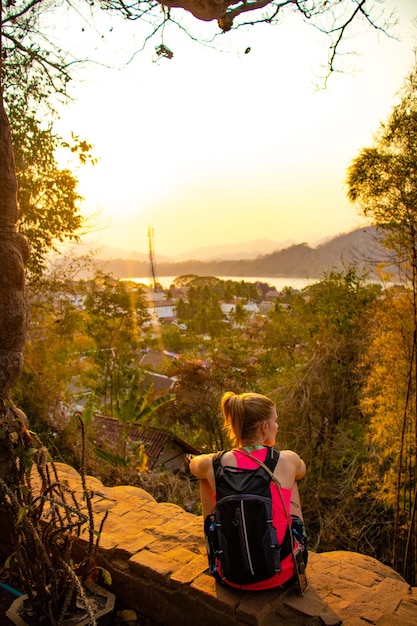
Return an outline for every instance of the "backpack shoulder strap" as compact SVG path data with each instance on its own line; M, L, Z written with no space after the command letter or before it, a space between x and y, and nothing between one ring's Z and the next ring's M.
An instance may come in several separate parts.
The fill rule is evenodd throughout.
M274 448L269 446L267 448L267 452L264 464L269 470L272 474L278 462L280 454L281 453ZM222 467L221 460L226 451L220 451L212 458L213 469L215 477L217 476ZM252 455L247 455L252 457L253 459Z
M278 462L280 454L281 453L274 448L269 446L268 445L266 457L264 463L272 473L274 470Z
M212 461L214 474L216 478L219 469L223 466L221 466L221 459L224 454L225 454L225 451L220 451L213 457Z

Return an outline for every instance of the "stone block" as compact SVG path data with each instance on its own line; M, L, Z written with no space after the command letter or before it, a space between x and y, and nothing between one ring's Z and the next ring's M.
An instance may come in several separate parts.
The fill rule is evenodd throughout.
M119 500L128 500L132 498L136 498L151 502L156 503L156 501L154 497L143 489L139 487L132 486L126 485L121 486L115 486L110 488L110 496Z
M282 603L287 610L287 615L299 614L302 625L321 623L326 624L326 626L336 626L342 624L342 618L309 586L304 596L299 596L294 586L288 590L289 592L284 597ZM279 615L279 604L275 609Z
M168 510L164 505L157 503L146 502L141 509L141 513L149 515L149 519L154 521L158 520L158 524L154 524L155 528L157 528L166 522L177 518L176 514L172 510Z
M140 532L127 536L122 533L117 542L116 541L113 549L113 558L120 558L124 557L126 560L141 550L150 546L157 540L151 533L145 532Z
M91 496L96 496L96 495L113 499L110 494L112 488L106 487L103 484L98 478L91 476L86 476L86 483L87 489L91 492Z
M375 596L378 596L374 602L382 614L387 613L394 613L401 602L401 599L405 592L403 581L389 577L380 582L375 590Z
M107 532L115 526L124 529L127 534L141 531L147 529L148 529L155 534L159 524L165 521L165 517L161 519L153 513L151 514L146 511L130 512L124 511L115 507L109 514L104 526L103 532Z
M355 585L361 585L365 587L372 587L380 582L381 578L375 572L371 571L367 571L366 569L343 563L339 567L338 576L342 579L351 582L355 583Z
M417 623L417 615L410 621L396 615L385 615L376 622L376 626L415 626Z
M122 517L128 513L132 512L132 502L130 502L125 500L117 501L114 504L111 508L111 514L113 515L117 515L118 517Z
M100 513L104 513L111 510L112 508L116 506L116 501L105 498L94 498L92 501L92 506L95 519Z
M394 613L395 616L403 620L404 623L417 624L417 607L415 601L402 600Z
M163 555L158 554L151 552L148 550L142 550L142 551L132 556L129 560L129 567L132 573L145 577L156 582L166 584L178 567L178 562L167 558Z
M185 565L195 558L195 553L191 551L185 547L177 544L171 549L164 553L164 556L169 559L176 561L177 563ZM152 546L151 550L154 551L154 547L157 543L156 541Z
M193 516L192 514L187 512L178 505L172 503L166 502L161 502L157 504L158 510L160 514L165 515L169 518L177 517L182 517L187 519L190 518L190 520Z
M319 617L320 619L320 623L324 626L339 626L343 624L343 621L330 609L329 609L322 612Z
M183 529L184 525L183 519L181 516L177 518L163 519L162 523L154 531L161 535L173 535L177 536L179 532Z
M118 545L120 540L120 536L117 534L106 533L108 534L102 534L100 538L100 549L112 552Z
M208 568L207 557L200 555L194 555L193 559L172 574L171 579L171 583L177 583L183 585L190 584L196 578L201 574L207 571Z
M188 548L194 551L202 554L206 554L205 543L202 527L196 525L192 523L190 524L180 526L175 533L176 540L183 545L187 545ZM163 531L166 532L169 528L164 526Z
M189 588L191 593L198 596L202 602L208 606L212 606L218 611L222 611L234 615L236 609L240 602L242 592L232 591L219 583L209 574L203 573L192 582Z
M119 516L110 513L107 517L103 527L103 534L110 534L116 532L122 531L125 525Z
M261 593L251 592L241 592L241 599L236 609L236 616L238 621L253 626L268 626L276 622L275 613L273 606L276 600L278 595L282 595L282 591L277 590L275 591L266 591Z

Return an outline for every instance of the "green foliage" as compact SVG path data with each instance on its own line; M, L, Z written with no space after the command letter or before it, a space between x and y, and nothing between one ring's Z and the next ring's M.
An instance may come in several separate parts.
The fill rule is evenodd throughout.
M249 313L244 307L244 305L240 302L238 302L235 307L235 309L232 316L233 320L233 322L237 325L243 325L248 319L250 314Z
M380 287L375 284L366 284L367 275L358 275L355 267L348 267L345 272L330 272L319 282L310 286L308 290L308 301L306 306L309 310L311 319L316 321L309 329L313 337L316 332L322 332L331 325L329 331L351 338L358 330L358 322L362 323L359 317L376 298L380 292Z
M153 390L152 382L143 387L141 372L135 371L129 380L124 379L124 384L127 385L127 389L118 392L115 408L115 415L119 422L123 424L142 422L148 422L156 411L165 404L175 399L175 394L166 394L152 398Z
M147 467L147 459L145 448L140 441L133 441L130 435L131 426L139 422L148 427L153 417L161 407L175 399L175 394L153 395L153 383L143 386L141 373L136 369L131 376L123 379L123 388L118 389L114 412L115 416L122 426L118 439L114 449L104 449L102 445L93 447L93 451L96 456L113 466L126 468L134 466L139 471L145 471Z
M111 452L98 447L94 447L94 454L100 459L104 461L110 465L121 468L127 468L131 463L131 459L125 456L121 456L117 454Z
M300 312L303 317L305 330L309 333L300 351L305 362L301 366L301 372L295 372L294 388L293 393L301 386L299 410L304 417L311 447L312 464L314 464L319 450L324 443L330 446L340 420L346 424L361 418L357 409L361 383L361 373L358 367L359 362L367 348L368 339L366 329L370 322L374 303L379 291L358 277L350 268L345 274L332 273L322 281L308 288L308 296ZM308 405L303 401L308 398Z
M202 285L192 285L188 287L187 294L187 301L180 300L177 305L177 313L179 320L186 323L191 332L202 335L207 334L214 337L220 333L221 321L223 317L218 298L214 292L205 284Z
M380 452L380 466L374 462L367 465L368 479L374 473L380 477L378 499L395 508L395 519L393 556L394 566L412 583L416 581L417 545L416 517L417 459L415 444L417 436L417 391L416 387L417 351L417 65L405 82L400 101L393 109L386 124L381 124L380 131L373 146L362 150L349 168L347 181L349 198L358 204L362 212L373 220L398 267L399 275L406 287L405 292L411 287L410 307L404 305L402 294L395 291L388 294L394 298L395 305L391 309L391 315L378 330L369 354L371 372L368 383L368 395L362 403L370 417L369 439ZM381 443L378 435L384 425L388 425L392 440ZM388 365L387 354L393 361ZM380 375L385 371L385 379Z
M96 344L92 357L99 374L96 385L97 397L101 399L105 411L111 416L113 415L118 385L118 371L130 372L138 351L146 337L145 323L149 320L142 286L117 280L99 270L94 280L88 283L85 301L85 309L87 318L86 329Z
M67 60L65 51L52 43L45 34L40 32L43 13L51 10L40 2L28 3L18 2L2 3L2 20L1 25L2 51L0 69L2 87L1 92L10 124L19 196L19 214L18 229L25 234L31 245L31 256L27 265L30 273L36 278L45 270L47 252L57 251L57 244L70 240L77 241L83 226L83 219L80 212L81 197L77 191L78 181L73 171L66 167L60 167L57 160L57 152L67 152L74 156L77 164L95 163L90 143L73 133L70 140L64 140L52 129L57 116L52 103L58 94L65 97L70 65Z
M172 432L177 432L180 436L198 449L209 451L223 448L225 443L222 421L219 412L219 405L222 389L221 384L215 379L213 369L200 361L185 361L178 362L173 370L177 379L175 390L176 402L169 405L164 412L164 416Z
M417 190L417 69L413 69L404 86L400 102L393 109L386 124L381 124L378 135L373 146L364 148L353 161L348 171L347 182L349 199L357 204L359 210L379 228L388 247L395 251L397 260L405 270L412 271L416 264Z
M69 169L59 167L56 158L57 150L63 146L79 157L80 162L84 164L89 160L94 162L91 156L91 145L74 136L71 143L65 142L53 132L51 122L47 125L41 123L35 112L28 109L28 104L17 98L9 108L8 114L11 129L19 193L19 211L18 230L26 236L31 245L31 255L26 267L33 276L38 277L46 269L46 255L52 251L57 252L57 244L70 240L77 241L83 225L83 219L80 212L82 197L77 193L78 180Z
M66 88L70 78L70 69L74 64L74 59L68 60L68 52L63 49L50 38L46 28L42 33L42 27L46 27L42 17L51 10L51 5L46 6L41 3L17 1L2 3L2 82L6 99L10 102L15 98L23 99L27 102L46 103L51 101L53 96L66 96Z
M19 100L9 109L9 119L11 128L19 192L19 217L18 228L29 240L31 247L31 256L28 263L28 268L34 275L39 275L45 267L45 257L48 252L57 250L56 243L71 239L76 240L83 223L82 217L79 211L82 198L77 192L78 179L67 169L62 169L58 166L55 155L57 150L62 144L61 139L52 131L51 126L43 127L33 112L28 111Z
M202 287L204 286L213 287L217 286L222 282L219 278L212 276L201 276L194 274L188 274L176 277L173 282L173 285L178 288L194 286L198 286Z
M223 299L228 302L234 298L239 298L246 302L250 300L255 301L261 300L262 292L257 283L251 282L247 282L243 280L228 280L222 281L223 295ZM271 286L267 285L267 290L269 290Z
M128 283L115 279L110 275L98 270L94 279L87 284L87 295L85 301L85 307L89 316L88 329L97 342L105 348L112 348L116 340L129 342L132 347L139 347L142 330L142 326L149 318L146 309L143 287L134 283Z
M415 375L412 350L414 338L413 301L409 292L391 288L387 293L378 310L371 331L371 345L364 358L367 376L360 407L367 421L366 443L369 453L363 464L363 471L359 486L361 495L373 498L380 506L390 511L397 521L393 553L395 564L401 573L411 580L412 567L407 568L406 545L412 545L412 507L410 494L414 492L415 476L415 398L412 381Z
M193 339L188 332L177 325L163 325L161 328L161 336L162 344L167 351L180 354L191 350L194 342Z
M39 433L46 445L56 454L57 446L68 459L73 459L74 426L70 418L71 410L77 402L79 394L89 385L91 371L89 362L84 355L91 350L93 343L85 331L85 314L75 303L80 295L79 286L62 275L60 281L52 276L37 282L36 287L29 289L31 304L31 322L28 339L25 346L23 370L13 389L14 399L31 419L31 428Z
M84 408L81 413L81 419L87 431L91 425L94 416L95 410L95 394L90 393L88 397Z
M174 280L174 286L186 288L186 297L178 300L177 307L177 315L180 321L186 324L188 331L193 334L209 336L213 339L223 337L229 330L223 319L220 303L224 301L229 301L235 298L241 299L236 306L235 323L240 324L246 320L248 316L242 305L249 300L259 300L260 292L254 283L248 283L244 281L224 281L211 276L183 275Z

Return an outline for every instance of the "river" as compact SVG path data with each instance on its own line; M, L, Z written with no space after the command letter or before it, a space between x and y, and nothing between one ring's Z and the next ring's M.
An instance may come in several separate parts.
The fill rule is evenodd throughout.
M292 277L252 277L218 276L218 278L222 280L243 281L252 283L259 282L266 283L280 291L285 287L290 287L294 289L301 289L320 280L318 279L312 279ZM168 289L173 282L176 276L158 276L157 279L158 283L161 284L164 289ZM149 277L138 277L126 279L138 283L142 283L146 285L150 285Z

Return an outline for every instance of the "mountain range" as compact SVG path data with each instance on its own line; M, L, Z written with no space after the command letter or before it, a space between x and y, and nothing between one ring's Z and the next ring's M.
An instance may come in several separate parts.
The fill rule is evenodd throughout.
M205 246L193 249L168 256L155 253L156 262L178 262L190 260L208 261L237 259L236 260L254 259L261 255L264 255L284 248L294 244L295 242L291 240L280 242L264 239L257 239L241 243ZM118 259L142 261L148 261L149 254L137 251L129 251L125 249L106 245L98 247L97 257L101 259L111 260Z
M366 270L371 276L377 263L388 256L377 241L375 227L369 226L341 234L314 247L305 243L288 245L284 247L278 243L265 240L257 240L246 245L228 246L220 252L217 247L205 247L200 258L196 258L198 251L194 251L194 257L184 260L173 261L156 255L155 260L156 276L178 276L186 274L243 277L273 276L316 278L329 271L339 271L354 263L360 271ZM106 258L97 255L96 262L105 264L106 270L121 278L145 277L149 275L149 263L148 256L144 254L124 252L125 256ZM276 246L270 253L265 251ZM222 255L231 255L227 259Z
M197 248L175 255L175 261L186 261L192 259L203 261L232 260L241 260L254 259L259 256L271 253L294 244L295 242L291 240L287 240L283 242L272 241L267 239L257 239L242 243L206 246Z

